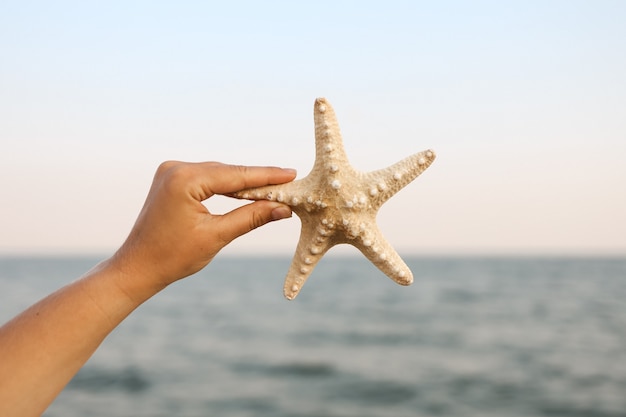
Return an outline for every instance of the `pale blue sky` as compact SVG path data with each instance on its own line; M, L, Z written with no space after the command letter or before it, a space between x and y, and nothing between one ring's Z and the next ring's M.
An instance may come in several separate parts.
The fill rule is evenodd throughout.
M5 1L0 3L0 185L0 253L109 253L123 241L139 211L157 165L167 159L289 166L299 169L300 178L308 173L314 157L312 108L315 97L326 96L336 109L349 157L356 168L366 170L381 168L413 153L432 147L439 157L426 172L380 209L379 223L389 240L403 253L626 253L626 1L426 2L410 1L216 2L177 2L135 1L85 2ZM295 218L253 232L227 248L227 253L292 253L299 235L299 220ZM221 212L235 206L224 198L209 202L209 208Z

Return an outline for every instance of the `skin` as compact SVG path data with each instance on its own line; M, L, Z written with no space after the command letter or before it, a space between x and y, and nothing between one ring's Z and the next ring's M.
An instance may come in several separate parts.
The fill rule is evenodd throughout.
M287 182L295 178L295 170L272 167L248 167L227 165L215 162L191 163L168 161L158 168L145 203L127 239L113 256L97 265L82 277L36 303L0 328L0 416L40 416L94 352L108 334L141 304L171 284L204 268L222 248L238 237L271 221L292 217L290 207L276 202L260 201L243 206L223 215L212 215L201 202L217 194L230 194L247 188Z

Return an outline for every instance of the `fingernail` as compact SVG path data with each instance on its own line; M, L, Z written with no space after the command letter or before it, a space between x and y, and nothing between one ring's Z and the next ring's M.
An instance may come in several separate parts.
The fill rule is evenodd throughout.
M291 217L292 213L291 209L287 206L281 205L281 206L274 208L271 213L271 217L272 221L279 220Z
M292 168L281 168L285 171L290 173L291 174L295 175L297 174L297 170Z

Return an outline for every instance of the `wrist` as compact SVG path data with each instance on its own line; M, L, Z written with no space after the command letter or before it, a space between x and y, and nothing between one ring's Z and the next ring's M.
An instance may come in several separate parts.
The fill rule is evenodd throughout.
M124 296L137 306L141 304L165 288L167 285L163 280L159 279L158 274L150 266L138 261L137 256L133 256L122 248L112 256L99 264L96 268L99 272L104 272L107 277L111 280L111 284Z

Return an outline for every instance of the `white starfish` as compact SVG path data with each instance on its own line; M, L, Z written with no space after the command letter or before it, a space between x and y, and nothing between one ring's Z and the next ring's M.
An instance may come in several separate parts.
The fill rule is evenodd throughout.
M435 155L432 149L417 153L385 169L364 173L355 170L348 162L334 110L325 98L317 98L314 107L316 157L313 169L305 178L284 184L260 187L239 192L232 196L245 199L277 201L289 205L301 220L301 233L298 245L284 284L284 294L287 299L295 298L316 265L325 253L335 245L345 243L355 246L375 265L398 284L409 285L414 281L411 271L383 235L376 224L376 214L383 203L418 176L433 162Z

